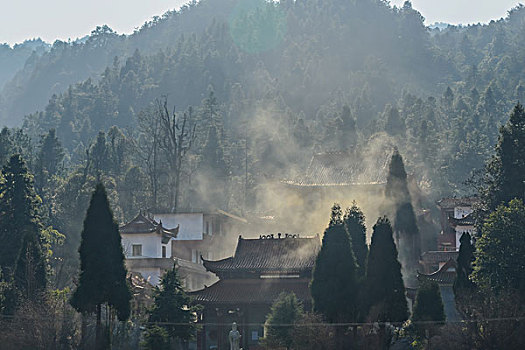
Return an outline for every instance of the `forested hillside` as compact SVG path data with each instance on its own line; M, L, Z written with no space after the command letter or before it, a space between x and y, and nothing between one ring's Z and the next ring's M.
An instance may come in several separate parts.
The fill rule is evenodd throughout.
M10 81L14 76L16 72L23 68L26 61L30 64L30 63L38 58L49 49L50 45L39 39L34 39L32 40L27 40L20 44L17 44L12 47L6 44L0 44L0 90L3 88L4 84Z
M379 140L397 146L406 161L407 168L429 198L471 191L463 182L476 179L496 141L498 126L505 122L516 100L525 98L525 48L525 7L515 8L505 19L487 24L441 30L425 28L422 16L407 3L401 8L393 8L383 0L283 0L275 4L259 0L202 0L156 18L129 36L119 35L107 27L99 27L84 41L54 43L49 52L33 56L1 92L1 123L16 127L0 132L0 165L4 165L11 153L21 152L35 176L36 190L43 199L49 223L68 235L71 247L76 247L87 198L97 179L104 179L118 219L122 221L147 208L170 210L187 207L217 207L237 213L261 210L256 193L269 182L292 178L306 167L315 152L356 150Z
M122 66L137 49L152 68L146 73L163 93L169 93L191 73L198 73L192 78L205 84L213 84L215 89L229 92L233 83L249 83L254 78L261 87L265 85L264 74L268 73L267 80L279 78L279 85L271 84L294 109L311 114L342 90L344 98L382 96L373 106L381 106L400 95L399 89L408 88L415 91L438 92L437 83L446 86L446 79L457 74L434 48L418 12L409 8L394 10L382 2L364 0L356 1L283 1L274 6L263 6L264 2L253 0L238 3L233 0L194 2L178 12L171 12L146 24L130 37L117 35L108 27L98 27L87 40L73 43L55 42L51 51L33 64L24 68L4 90L3 118L6 122L17 123L22 116L43 108L53 93L65 92L69 85L91 77L96 82L107 66L111 66L116 55ZM184 89L194 98L186 102L185 96L172 96L183 101L177 103L190 104L204 95L200 85ZM160 75L167 79L166 71L181 80L160 86ZM421 68L429 61L434 63L435 69L431 71ZM181 62L180 55L190 58L189 62Z

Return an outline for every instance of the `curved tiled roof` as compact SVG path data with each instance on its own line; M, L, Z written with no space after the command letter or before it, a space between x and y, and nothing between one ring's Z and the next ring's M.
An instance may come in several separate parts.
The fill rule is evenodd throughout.
M253 271L297 271L312 270L321 245L319 236L309 238L292 238L260 239L244 239L240 236L234 256L222 260L214 261L204 260L204 266L210 271L215 273L244 270Z
M201 290L189 293L193 298L195 303L206 303L229 304L272 304L282 292L293 293L303 302L310 302L311 298L309 287L309 279L227 279L220 280L214 284Z
M418 273L418 280L425 280L432 281L436 282L441 285L452 285L456 277L456 269L457 265L455 260L450 259L437 271L431 274Z
M153 220L139 213L135 218L128 223L120 227L120 233L148 233L155 232L159 228L159 224Z
M287 184L297 186L339 186L362 185L374 185L386 183L388 167L392 152L392 146L388 145L381 148L368 151L344 151L330 152L314 154L309 165L304 174L293 180L283 182Z
M479 198L477 197L469 197L457 198L451 197L453 198L444 198L438 201L437 204L440 208L445 209L451 209L460 206L472 206L480 202Z
M457 260L459 253L459 251L432 251L424 252L421 257L421 261L428 263L439 263L446 262L452 259L453 260Z
M475 219L473 214L470 214L460 219L454 218L449 218L449 221L451 225L456 226L471 226L475 224Z
M157 233L162 234L167 238L171 237L175 238L178 233L179 229L178 225L176 228L169 230L163 227L162 222L157 223L154 219L148 217L141 214L138 214L135 218L128 223L122 226L120 226L119 230L121 234L132 234Z

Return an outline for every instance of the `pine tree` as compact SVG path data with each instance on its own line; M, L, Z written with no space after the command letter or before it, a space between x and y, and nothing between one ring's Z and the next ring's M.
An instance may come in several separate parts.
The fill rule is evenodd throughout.
M81 238L82 238L79 250L80 256L80 275L78 284L71 300L71 305L78 311L84 313L96 313L97 321L96 343L98 349L103 348L101 316L102 305L105 304L115 310L119 320L125 320L129 317L131 294L126 277L127 272L124 263L124 257L118 225L115 221L108 200L104 186L99 183L93 193L84 222Z
M354 321L357 315L356 308L357 285L356 270L356 264L349 236L344 226L341 209L339 205L335 204L332 209L329 225L324 234L321 249L316 259L311 286L311 291L313 302L314 311L323 314L328 321L333 323Z
M293 342L293 336L294 324L300 321L304 314L302 305L293 292L289 294L282 292L272 305L270 313L267 316L265 324L265 344L273 348L284 347L289 350Z
M5 274L13 272L16 261L22 246L22 242L24 237L24 232L37 232L39 227L36 220L37 216L36 208L37 198L33 190L33 184L32 177L29 173L22 159L19 155L14 155L4 167L2 173L5 181L0 182L0 236L2 240L2 245L0 245L0 266Z
M525 101L525 87L520 83L516 88L516 97L521 103L521 101Z
M58 174L61 168L64 157L64 151L56 135L56 129L50 129L48 133L43 138L41 143L40 150L37 156L36 165L36 173L35 180L37 188L40 194L44 188L52 177Z
M144 340L141 345L144 350L170 350L169 336L166 330L160 326L152 325L154 326L149 326L146 330L144 334Z
M220 112L220 108L219 103L212 88L210 89L207 97L202 102L202 114L206 125L211 124L222 128L222 116Z
M465 231L462 235L460 239L460 245L459 254L457 260L457 271L456 278L454 282L454 292L457 300L461 299L464 295L468 294L468 292L473 290L474 286L473 282L469 278L472 273L473 269L472 264L475 258L474 255L475 249L471 241L471 237L469 233Z
M450 110L452 107L454 100L455 97L453 92L451 88L448 86L442 98L442 102L446 109L446 110Z
M496 153L487 165L485 181L485 186L482 192L482 198L487 210L492 211L496 209L500 204L505 204L514 198L519 198L523 199L525 194L525 111L522 105L518 103L511 114L508 122L500 128L499 135L499 139L496 148Z
M222 145L219 136L219 132L214 124L209 127L207 139L202 152L203 157L202 161L203 165L203 170L208 171L214 171L218 176L225 177L228 175L227 166L224 159L224 155Z
M64 157L64 151L61 144L56 135L56 130L51 128L43 139L38 157L38 162L40 166L44 168L47 173L51 176L56 175L59 171L63 161Z
M323 144L326 149L339 151L344 150L344 146L342 142L346 142L347 141L343 134L343 121L339 114L334 114L329 116L324 124L324 132L322 140Z
M373 321L396 322L402 322L408 319L408 309L407 304L401 271L401 266L398 260L398 253L393 238L393 231L389 220L385 217L379 218L373 229L373 233L367 262L366 281L366 295L365 302L369 309L369 319Z
M106 138L105 133L101 131L98 134L95 143L91 146L89 156L90 154L90 161L95 175L98 177L109 170L108 158L108 151L106 143Z
M424 336L426 332L434 330L436 326L444 323L446 317L444 312L444 308L438 284L436 282L428 281L424 281L420 286L417 293L412 316L411 320L414 324L416 331L419 335Z
M10 130L6 127L4 127L0 132L0 167L2 167L8 162L9 158L13 151L13 147Z
M13 285L22 300L27 300L38 301L42 299L47 285L47 266L40 236L34 233L27 233L23 238L22 245L15 267L13 278Z
M343 150L349 150L357 144L357 137L356 122L353 116L352 116L350 108L346 104L342 110L340 114L341 126L341 137L340 144Z
M176 339L185 342L194 338L197 328L195 314L199 307L191 305L191 299L184 291L176 265L170 270L166 271L161 280L160 287L155 289L154 304L149 316L149 322L153 324L158 323L160 327L164 328L171 339Z
M389 170L385 192L387 203L390 208L388 211L395 217L394 226L394 230L403 267L406 271L408 280L414 281L419 262L420 252L420 243L421 239L414 210L411 202L411 198L408 187L407 176L402 157L396 149L392 155Z
M344 218L344 223L352 242L352 246L357 265L357 275L360 279L364 278L366 269L366 260L368 253L368 247L366 243L366 235L365 216L354 200L351 207L346 210Z
M403 136L406 132L406 128L405 123L402 119L397 108L390 105L387 105L385 109L384 115L385 123L385 131L389 134L393 136Z
M40 200L34 191L32 177L29 173L20 155L13 155L3 170L4 181L0 183L0 238L2 242L0 249L0 266L4 279L13 281L8 309L13 312L20 298L34 301L38 301L42 297L47 285L47 267L42 245L42 225L37 211Z

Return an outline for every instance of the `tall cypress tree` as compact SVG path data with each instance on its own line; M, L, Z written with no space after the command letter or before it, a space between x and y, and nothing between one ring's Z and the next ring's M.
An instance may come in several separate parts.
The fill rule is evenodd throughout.
M130 313L130 304L131 294L126 277L127 272L124 263L124 257L118 225L115 221L108 201L106 191L103 185L99 183L93 194L88 208L81 235L82 239L79 250L81 267L79 282L71 300L71 305L78 311L84 313L96 313L97 321L96 343L97 349L103 349L101 317L101 310L103 303L115 309L119 320L124 320L128 318Z
M42 245L42 226L37 210L40 200L33 190L33 177L28 171L20 155L13 155L3 170L4 182L0 181L0 239L2 243L0 247L0 265L4 279L13 281L10 292L11 297L5 302L9 304L6 309L8 313L13 312L15 308L19 298L36 301L42 297L47 285L47 267Z
M469 278L473 270L472 264L475 258L474 255L475 249L471 241L471 237L469 233L465 231L462 235L460 239L460 245L459 254L457 260L457 271L456 278L454 282L454 291L457 301L463 296L474 289L474 284Z
M401 266L398 260L398 253L393 238L393 231L389 220L385 217L379 219L374 226L369 255L368 254L366 277L366 295L365 302L369 309L369 318L374 321L402 322L408 319L408 309L407 304L401 271Z
M368 247L366 243L366 235L365 216L354 200L351 207L346 210L344 218L344 223L349 235L351 239L352 246L357 265L357 274L359 278L363 278L365 276L366 266L366 260L368 253Z
M496 153L487 165L485 180L485 186L481 194L487 210L492 211L496 209L500 204L505 204L514 198L519 198L524 199L525 191L525 110L519 102L514 108L507 123L500 128L498 142L496 148Z
M391 158L385 191L385 196L389 207L388 212L395 216L394 229L401 260L406 271L408 280L414 280L419 261L421 251L420 244L421 239L414 210L411 202L411 198L408 187L407 176L402 157L396 148Z
M356 264L350 239L343 222L342 215L342 211L339 205L335 204L332 209L329 225L324 234L321 249L316 259L311 286L311 291L313 302L314 311L318 312L324 315L327 320L332 323L354 321L357 315L356 308L357 285L356 272Z
M313 301L313 310L323 315L328 322L333 323L356 322L359 315L357 300L359 293L357 274L357 268L350 238L344 225L341 207L336 203L332 208L331 216L328 227L324 233L321 248L316 259L310 288ZM344 328L339 326L335 328L337 348L341 349L345 348Z
M385 189L385 197L395 203L403 203L410 202L410 195L408 187L407 176L404 165L403 159L396 147L391 157L391 160L389 166L389 171L387 177L387 181Z
M446 317L444 312L444 308L438 284L436 282L428 281L424 281L421 285L417 293L412 316L412 320L415 326L416 332L423 336L426 332L424 331L431 331L435 328L436 324L443 324ZM435 323L429 323L431 322L437 322Z

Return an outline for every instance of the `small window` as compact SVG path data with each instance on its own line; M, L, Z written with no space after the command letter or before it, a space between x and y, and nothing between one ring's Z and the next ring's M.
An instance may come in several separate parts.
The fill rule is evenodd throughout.
M142 245L132 245L132 256L142 256Z
M209 227L210 226L208 221L206 221L206 227L205 232L208 236L210 234Z
M259 340L259 332L257 331L252 331L251 334L251 339L252 341L256 341Z
M166 258L166 246L162 246L162 258Z

